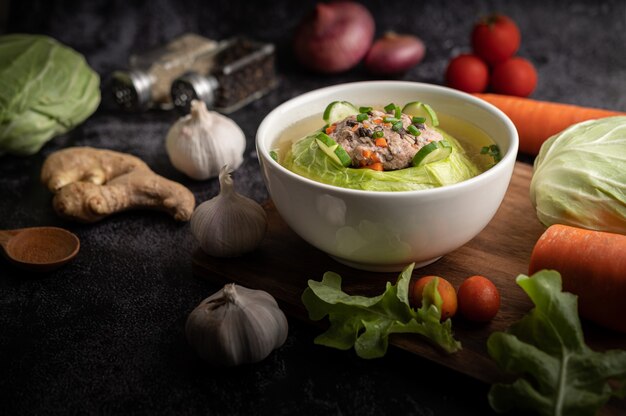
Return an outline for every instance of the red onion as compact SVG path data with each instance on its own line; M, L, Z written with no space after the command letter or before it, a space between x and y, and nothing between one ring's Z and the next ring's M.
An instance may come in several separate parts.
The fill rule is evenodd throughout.
M423 42L418 38L412 35L401 35L390 32L379 39L375 41L365 58L364 64L368 71L374 74L385 75L393 75L403 73L417 64L422 60L425 54L425 47Z
M358 3L350 1L341 1L330 3L318 3L314 11L303 19L298 26L294 35L293 44L295 56L302 65L314 71L325 73L337 73L349 70L360 62L370 48L373 40L375 28L374 20L368 9Z

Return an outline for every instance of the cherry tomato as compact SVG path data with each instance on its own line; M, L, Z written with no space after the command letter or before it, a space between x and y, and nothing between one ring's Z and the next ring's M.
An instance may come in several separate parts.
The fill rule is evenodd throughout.
M474 27L471 36L471 41L474 53L483 59L489 64L493 65L503 61L513 56L519 48L521 41L521 37L519 29L513 20L506 16L494 14L481 19Z
M493 319L497 313L500 307L500 295L498 289L490 280L483 276L476 276L469 277L463 281L458 290L457 297L459 314L466 319L475 322L487 322Z
M526 59L519 57L513 57L495 66L492 72L491 83L493 91L497 93L525 97L529 96L533 91L537 84L537 73L533 65Z
M442 321L455 315L457 310L457 295L455 289L446 279L439 277L439 281L437 287L439 293L442 299L442 314L441 319ZM421 307L424 287L429 282L436 277L434 276L424 276L415 281L409 292L409 302L416 308Z
M483 60L476 56L471 54L462 54L450 60L446 73L446 82L448 86L469 93L479 93L484 91L489 83L489 70L487 65Z

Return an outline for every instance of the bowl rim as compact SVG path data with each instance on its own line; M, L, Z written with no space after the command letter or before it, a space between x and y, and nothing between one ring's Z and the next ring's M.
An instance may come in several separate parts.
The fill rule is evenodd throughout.
M452 192L457 189L470 188L483 181L489 182L494 177L505 173L516 162L519 144L519 138L517 130L513 123L505 113L489 102L462 91L440 85L411 81L401 81L381 80L379 81L361 81L338 84L309 91L285 101L266 114L257 129L255 137L255 145L258 157L275 169L291 178L328 192L345 193L349 195L363 195L383 197L387 198L392 195L396 196L429 195L434 196L439 194ZM318 95L342 91L357 88L366 88L373 85L378 86L422 88L430 92L436 92L457 95L459 99L465 100L494 114L501 120L508 131L511 139L509 149L499 162L487 170L469 179L453 184L434 188L402 191L377 191L341 187L320 182L307 178L289 170L270 157L268 146L260 145L260 137L268 128L271 118L291 107L307 101Z

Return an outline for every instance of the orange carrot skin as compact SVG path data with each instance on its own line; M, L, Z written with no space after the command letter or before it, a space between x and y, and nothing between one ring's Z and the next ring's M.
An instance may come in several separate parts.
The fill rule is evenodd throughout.
M607 328L626 333L626 235L590 230L558 224L549 227L538 240L532 252L529 267L529 275L543 269L557 270L561 274L564 290L578 295L578 304L580 316Z
M517 129L520 139L519 148L520 152L534 156L538 154L542 144L550 137L577 123L588 120L621 115L626 115L626 113L622 112L578 106L560 103L541 101L519 97L485 93L478 93L473 95L494 105L506 114L511 120Z

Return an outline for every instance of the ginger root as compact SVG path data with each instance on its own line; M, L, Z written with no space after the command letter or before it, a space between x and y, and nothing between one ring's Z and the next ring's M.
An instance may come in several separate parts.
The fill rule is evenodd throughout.
M126 153L88 147L73 147L51 153L42 166L41 179L50 191L54 192L53 207L57 214L63 217L82 222L96 222L109 215L126 210L146 208L164 211L180 221L189 221L195 206L195 199L192 193L183 185L169 180L155 173L141 159Z

